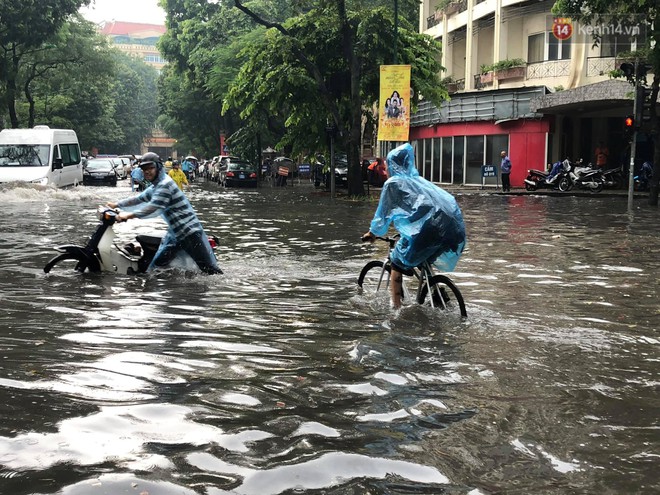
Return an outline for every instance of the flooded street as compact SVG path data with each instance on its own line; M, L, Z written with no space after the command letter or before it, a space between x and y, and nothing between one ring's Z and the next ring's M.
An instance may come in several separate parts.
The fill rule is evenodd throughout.
M195 184L189 196L208 232L220 237L218 256L224 276L197 276L168 273L152 276L78 274L62 265L45 275L42 268L61 244L83 244L95 228L97 205L131 194L126 182L115 188L53 190L0 186L0 299L0 494L274 495L279 494L592 494L659 493L660 284L660 215L644 201L629 215L625 197L504 196L481 191L457 192L468 230L468 247L452 277L465 297L469 319L447 318L432 309L410 306L393 313L385 296L374 301L357 293L356 278L365 262L385 255L385 246L360 244L360 235L367 230L377 202L335 200L305 184L281 189L225 190L213 184ZM159 226L133 219L116 227L123 238Z

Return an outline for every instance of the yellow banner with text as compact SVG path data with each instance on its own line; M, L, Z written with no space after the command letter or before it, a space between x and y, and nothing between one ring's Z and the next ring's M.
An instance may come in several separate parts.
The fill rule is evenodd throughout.
M408 141L409 137L410 117L410 87L411 65L380 65L380 85L379 118L378 141Z

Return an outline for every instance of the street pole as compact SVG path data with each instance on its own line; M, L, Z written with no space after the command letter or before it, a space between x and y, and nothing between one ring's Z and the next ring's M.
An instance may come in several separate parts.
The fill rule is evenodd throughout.
M628 197L628 210L632 211L633 206L634 186L634 168L636 151L637 129L641 122L637 122L635 118L633 121L634 130L633 131L630 155L629 174ZM638 97L637 96L637 88L640 82L637 76L638 72L638 59L635 59L635 93L633 107L633 116L637 116Z
M330 142L330 183L331 197L334 198L335 196L335 168L334 145L334 125L333 127L333 131L331 135Z

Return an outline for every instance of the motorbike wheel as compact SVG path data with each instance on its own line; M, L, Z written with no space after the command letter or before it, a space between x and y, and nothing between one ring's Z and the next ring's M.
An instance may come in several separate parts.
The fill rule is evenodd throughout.
M62 261L69 260L78 261L74 269L77 271L82 272L85 270L86 266L83 264L81 259L77 256L71 253L64 253L55 257L48 262L44 267L44 272L49 273L53 267Z
M528 191L536 191L538 186L530 184L526 182L525 183L525 189ZM535 182L536 183L538 181L534 181L534 179L530 176L529 175L527 179Z
M572 187L572 185L571 180L566 177L564 177L560 179L558 186L559 190L563 192L569 191Z
M590 186L590 191L594 193L598 193L602 191L604 186L602 181L599 181L595 183L597 185L593 186Z

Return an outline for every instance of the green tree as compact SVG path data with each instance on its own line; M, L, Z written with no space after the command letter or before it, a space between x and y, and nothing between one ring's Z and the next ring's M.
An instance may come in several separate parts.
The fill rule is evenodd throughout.
M657 0L557 0L553 7L553 13L576 17L585 22L605 23L609 25L621 20L627 22L632 21L646 24L648 35L646 46L649 55L647 61L652 67L653 79L650 85L651 91L651 111L650 132L655 137L654 160L654 172L649 195L649 205L658 206L660 171L660 139L658 139L658 132L660 128L656 103L659 91L660 81L660 19L658 15L660 11L660 5ZM600 41L595 30L594 39L595 44Z
M242 121L234 109L222 115L222 105L230 84L235 77L244 61L240 54L244 47L251 42L251 34L255 29L254 23L236 11L229 2L208 2L204 0L161 0L160 4L167 13L167 33L159 40L159 49L169 63L159 83L159 106L161 113L159 125L178 141L177 148L185 152L195 150L210 156L220 153L220 133L229 136L233 152L238 152L247 157L255 157L256 146L252 130L254 126ZM302 3L285 0L257 0L252 3L260 11L269 12L277 19L285 19L292 11L292 5Z
M82 5L88 5L90 0L0 0L0 80L2 87L2 100L6 106L12 128L20 125L15 106L18 91L17 86L17 80L22 61L24 57L37 51L54 36L70 15L75 14Z
M125 54L110 45L106 37L98 34L94 25L78 16L72 16L48 42L22 57L16 81L23 92L17 93L15 103L18 122L27 122L30 128L37 123L54 127L75 129L84 149L98 148L104 152L135 153L140 147L144 137L150 133L157 118L157 71L140 60Z
M246 49L248 61L244 64L225 101L225 108L239 109L244 120L262 119L264 114L283 116L286 120L286 133L278 145L291 145L293 149L310 148L321 139L328 121L339 130L340 141L346 148L349 161L349 195L363 195L359 155L363 116L372 114L372 108L378 97L379 65L392 63L394 42L393 13L391 8L362 8L366 2L348 2L344 0L321 0L311 3L314 7L282 23L266 20L239 0L234 0L235 6L256 22L268 28L261 42ZM421 94L438 105L447 95L438 77L441 68L438 63L440 46L428 36L417 34L411 25L403 22L398 34L399 62L412 65L412 84L416 98Z

